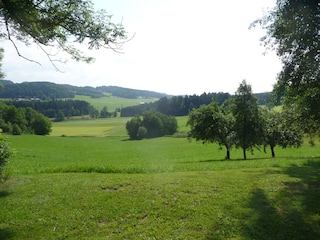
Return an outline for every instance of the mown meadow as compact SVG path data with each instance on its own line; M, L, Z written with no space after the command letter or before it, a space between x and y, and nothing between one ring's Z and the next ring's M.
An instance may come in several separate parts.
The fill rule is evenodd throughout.
M142 98L132 99L117 97L115 97L107 93L106 92L104 97L97 98L93 98L89 96L80 95L76 95L74 99L76 100L80 100L88 102L100 111L106 106L108 107L108 111L112 112L116 110L117 108L121 108L129 106L138 105L141 103L145 103L154 102L160 99L156 98Z
M214 144L204 144L189 140L181 135L136 141L129 141L124 126L128 119L122 118L89 120L72 120L54 124L51 136L35 136L31 135L7 136L16 153L6 168L7 180L0 184L0 202L2 211L0 217L0 239L320 239L320 152L319 141L312 147L306 142L300 149L276 149L277 159L270 158L270 152L255 151L253 155L248 154L248 160L242 160L242 150L232 149L231 160L224 160L225 150ZM184 132L189 129L185 127L186 117L178 118L179 130Z

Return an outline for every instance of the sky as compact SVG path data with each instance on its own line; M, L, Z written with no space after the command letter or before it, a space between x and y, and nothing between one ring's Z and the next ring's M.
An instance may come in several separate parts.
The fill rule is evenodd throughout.
M113 15L112 21L116 23L122 22L131 40L125 43L122 47L121 53L117 53L109 49L87 50L86 46L81 46L81 50L96 59L94 63L89 64L77 62L69 59L67 63L57 65L62 72L56 71L44 53L37 46L18 45L20 53L26 57L41 63L41 65L28 61L18 56L15 49L10 42L1 40L0 44L5 50L5 55L2 67L7 79L17 83L28 81L43 81L80 86L116 86L144 90L149 90L174 95L189 95L213 92L228 92L233 94L244 79L251 85L254 93L271 91L273 86L276 82L277 73L281 70L281 62L273 51L266 52L265 48L261 45L260 39L266 33L259 27L249 30L249 25L275 5L275 0L237 0L223 1L201 0L91 0L97 9L103 9ZM63 53L59 53L63 59L68 58Z

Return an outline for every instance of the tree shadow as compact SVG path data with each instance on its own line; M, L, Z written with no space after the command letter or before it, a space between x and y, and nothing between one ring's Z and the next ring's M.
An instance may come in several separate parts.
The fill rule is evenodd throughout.
M1 240L14 239L14 237L12 233L5 229L0 229L0 238Z
M224 214L231 219L229 224L222 222L215 222L211 231L207 237L208 240L219 239L239 238L243 239L260 240L281 240L285 239L296 240L307 240L320 239L320 157L310 159L303 166L293 166L275 170L265 170L265 181L273 181L267 177L273 174L279 175L280 179L274 184L271 182L267 185L259 185L249 191L247 196L242 199L237 206L225 204L225 209ZM224 237L222 237L217 232L224 232ZM286 175L285 180L281 181L281 176Z
M0 198L5 197L7 197L10 193L7 191L1 191L0 189Z
M252 192L252 196L248 205L251 209L250 220L243 228L243 236L247 239L254 239L258 240L271 239L292 239L298 240L307 239L305 240L319 239L320 235L316 233L314 227L306 221L304 212L296 208L295 203L286 201L282 201L282 203L278 205L270 201L262 189L257 188Z
M310 240L315 239L320 239L320 162L316 158L301 166L294 166L286 168L281 172L293 178L291 181L284 182L284 187L271 198L269 198L266 190L258 188L252 191L251 198L249 199L248 206L250 209L250 220L243 227L243 236L248 239L294 239L298 240L306 239Z
M3 240L9 239L13 239L13 235L9 230L0 228L0 239ZM0 190L0 198L2 198L6 197L10 195L10 192L4 190Z

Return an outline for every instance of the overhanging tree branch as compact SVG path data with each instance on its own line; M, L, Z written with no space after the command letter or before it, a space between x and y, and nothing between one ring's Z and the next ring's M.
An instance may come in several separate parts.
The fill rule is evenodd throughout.
M57 43L59 47L77 61L91 62L94 58L84 56L84 54L74 47L69 39L74 39L74 42L82 44L87 43L89 49L97 49L104 48L113 50L114 52L121 53L122 45L128 41L125 31L122 24L115 24L111 22L111 15L107 15L105 11L95 11L91 0L58 0L54 1L48 0L0 0L0 18L4 20L7 32L6 36L13 44L19 56L29 61L41 64L20 54L19 50L13 38L28 44L31 39L45 54L56 70L59 70L54 62L64 62L52 58L52 56L44 47Z

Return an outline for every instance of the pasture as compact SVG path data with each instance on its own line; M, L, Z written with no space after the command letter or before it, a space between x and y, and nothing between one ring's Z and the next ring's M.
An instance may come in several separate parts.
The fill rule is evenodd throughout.
M101 111L105 105L106 106L107 106L109 112L114 112L117 108L121 108L131 106L138 105L143 102L144 103L154 102L160 99L156 98L147 98L131 99L116 97L109 95L103 96L105 97L96 98L92 98L88 96L80 95L76 95L73 100L82 100L88 102L92 105L98 110Z
M11 159L6 171L9 176L8 180L0 184L0 203L2 207L0 218L0 239L320 239L320 168L319 141L313 148L305 143L301 149L276 149L277 159L271 159L270 154L257 151L252 155L248 154L248 160L241 160L242 150L233 149L231 153L232 160L224 161L225 150L214 144L203 144L183 138L167 137L137 141L129 141L123 125L129 119L113 118L115 119L77 120L53 124L52 136L9 136L10 143L16 150L15 156ZM186 131L185 118L177 118L181 131Z

